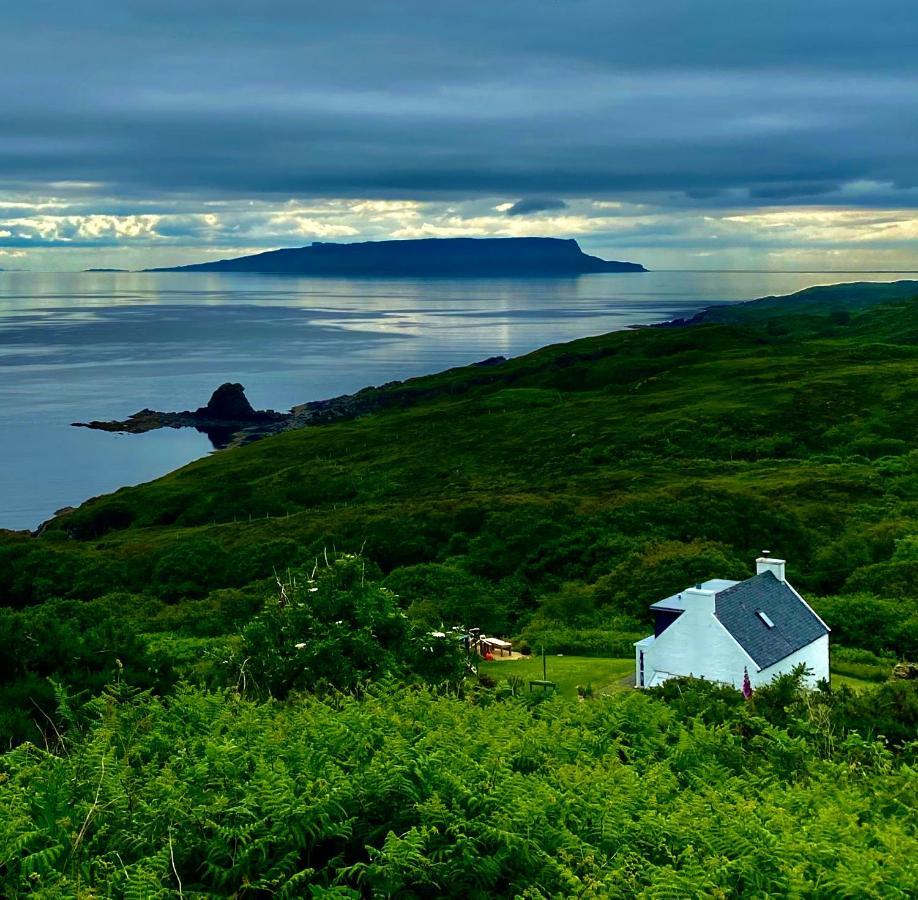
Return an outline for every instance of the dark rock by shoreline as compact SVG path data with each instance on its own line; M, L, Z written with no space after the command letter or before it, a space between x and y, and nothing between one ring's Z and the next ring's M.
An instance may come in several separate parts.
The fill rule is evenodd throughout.
M287 413L254 410L245 396L243 385L236 383L224 383L212 395L207 405L194 411L162 412L146 408L121 421L106 421L74 422L73 426L118 433L139 434L162 428L194 428L208 436L215 449L224 449L249 443L270 435L293 429L351 419L386 408L411 405L424 395L412 388L409 381L389 382L377 387L366 387L357 392L295 406ZM472 364L481 367L489 368L506 362L506 357L496 356Z
M165 427L178 428L191 427L207 435L215 448L220 449L227 446L238 432L249 429L264 429L266 434L290 420L290 415L271 410L255 411L245 396L244 387L238 383L225 383L215 390L207 404L194 411L162 412L146 408L121 421L108 421L74 422L74 426L112 432L138 434Z

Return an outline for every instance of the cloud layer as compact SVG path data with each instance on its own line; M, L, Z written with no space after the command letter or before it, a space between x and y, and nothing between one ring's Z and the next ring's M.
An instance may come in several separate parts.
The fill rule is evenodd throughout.
M582 235L593 249L640 251L679 264L711 258L724 263L743 243L757 260L780 249L814 256L856 249L859 259L918 261L910 249L918 200L918 58L918 16L905 0L816 0L747 5L712 0L611 3L606 0L468 2L461 4L228 0L39 2L0 12L0 55L7 73L0 90L0 247L51 266L50 248L68 248L67 260L109 259L119 247L140 259L144 247L157 263L199 257L212 251L385 236L527 233Z

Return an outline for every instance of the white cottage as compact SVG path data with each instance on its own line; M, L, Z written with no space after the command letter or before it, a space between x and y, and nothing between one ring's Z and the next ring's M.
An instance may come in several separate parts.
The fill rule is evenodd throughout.
M807 677L810 684L829 677L829 628L785 578L785 561L764 555L756 561L756 576L740 582L714 578L651 605L655 620L655 634L636 643L636 685L642 688L656 686L673 676L693 676L742 688L745 672L752 687L763 684L803 663L813 673Z

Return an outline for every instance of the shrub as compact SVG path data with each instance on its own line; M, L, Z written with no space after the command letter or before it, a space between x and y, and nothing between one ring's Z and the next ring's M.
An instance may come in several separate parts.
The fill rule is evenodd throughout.
M427 629L413 628L398 607L396 594L367 578L366 563L360 556L343 555L312 571L296 570L279 585L279 593L267 600L261 613L243 628L241 645L229 662L229 675L240 690L260 696L286 697L291 691L324 689L352 690L369 681L393 675L422 677L434 682L457 681L464 669L464 659L457 640L433 637Z
M226 573L229 557L226 551L214 540L204 537L185 537L175 541L157 556L153 570L153 585L164 599L174 600L204 596L212 589L226 584Z
M503 586L467 572L455 566L433 563L427 563L394 569L383 581L383 585L395 592L407 609L409 617L420 626L435 629L445 626L479 627L487 634L506 634L510 627L510 612L514 602L512 594Z
M890 653L907 658L918 658L918 601L911 599L890 599L866 593L858 593L830 597L814 598L812 602L816 611L831 628L833 641L845 646L865 649L878 654Z
M776 727L733 692L682 683L662 701L637 691L578 704L547 696L466 701L421 690L373 688L359 700L339 695L280 704L185 688L166 700L110 688L94 705L91 726L59 757L27 745L0 757L0 847L0 895L21 897L24 887L42 897L100 896L184 896L579 897L640 896L913 896L918 888L915 834L909 814L915 796L914 772L876 741L841 731L829 760L805 705L797 706L791 685L792 731ZM725 713L721 722L704 719L712 699ZM840 699L825 694L816 710L830 709Z
M112 498L100 500L88 503L63 517L60 524L71 536L79 540L84 540L98 538L111 531L129 527L135 519L134 510L124 501Z
M604 657L625 657L634 655L634 642L647 635L643 632L620 632L608 629L567 627L560 623L543 622L525 628L521 639L527 647L544 648L546 653Z

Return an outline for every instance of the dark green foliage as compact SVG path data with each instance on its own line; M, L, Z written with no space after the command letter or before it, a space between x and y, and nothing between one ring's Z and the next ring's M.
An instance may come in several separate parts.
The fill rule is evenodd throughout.
M4 896L298 896L487 897L914 896L918 891L914 756L918 717L915 682L885 680L896 657L918 655L918 449L918 306L888 286L854 286L717 311L706 326L609 335L552 347L493 368L469 367L371 392L377 412L366 418L293 432L201 460L163 479L96 500L53 521L39 537L0 534L0 701L2 746L28 741L0 756L0 893ZM867 690L802 690L796 674L757 690L749 703L730 688L673 680L654 692L592 697L584 677L578 702L527 693L518 680L461 679L465 657L449 627L455 623L519 635L536 651L630 656L634 638L647 632L647 604L700 579L745 576L763 547L789 558L789 574L832 627L836 670L877 685ZM172 688L173 668L197 687Z
M186 636L210 637L234 633L243 626L262 608L265 595L268 589L266 582L253 585L244 590L236 589L224 589L211 592L207 597L175 604L154 604L137 625L149 632L174 632Z
M66 685L83 698L94 694L115 678L128 680L135 685L166 687L172 682L168 666L154 660L131 620L112 608L118 601L106 599L94 602L52 601L20 611L0 609L0 721L0 747L26 740L42 744L47 740L55 741L58 727L65 728L56 718L55 682Z
M379 411L362 419L296 431L199 461L152 484L125 489L54 520L38 539L0 538L0 600L20 606L59 596L88 599L119 589L179 603L261 581L327 549L363 550L399 583L412 618L431 626L476 623L490 631L517 634L533 620L608 630L611 619L646 619L647 604L700 578L748 575L753 557L764 547L787 556L796 586L823 595L864 592L890 598L915 596L915 562L895 546L918 528L918 452L913 385L918 379L916 303L874 304L863 290L824 292L831 304L822 309L809 296L731 311L731 324L619 333L552 347L492 368L459 369L373 392ZM780 335L746 322L772 322L780 318Z
M665 687L664 702L632 692L580 703L552 699L475 703L424 691L374 689L361 699L305 697L285 706L184 689L165 701L111 690L95 704L95 725L60 758L27 745L0 757L0 891L13 896L26 889L43 896L212 896L550 897L699 896L913 896L918 889L918 845L909 812L918 800L916 771L881 745L836 727L816 707L795 706L795 685L775 691L793 707L784 728L769 719L774 704L747 705L737 693L690 683Z
M454 565L422 564L396 569L386 578L384 584L397 594L412 621L432 629L437 629L457 623L464 623L470 627L479 627L487 634L504 634L512 627L509 614L514 609L515 599L514 584L494 583L482 577L473 575Z
M814 599L813 605L819 615L831 625L833 640L843 645L868 649L878 653L891 652L909 659L918 658L918 600L915 596L898 599L880 597L869 594L858 593Z
M82 507L71 514L71 519L69 526L70 533L77 539L84 539L98 538L110 531L128 528L134 520L134 511L128 504L120 501L116 497L104 504L88 505Z
M830 708L830 715L839 727L856 732L867 740L874 738L886 744L899 748L914 743L918 734L918 694L914 682L890 680L869 691L855 692L843 687L837 691L838 696Z
M226 571L230 557L222 546L212 539L200 537L176 541L155 557L152 575L153 584L159 594L169 600L201 596L209 592L210 588L226 585Z
M639 551L628 555L607 575L597 580L597 593L601 604L629 615L644 617L649 604L677 592L688 585L706 580L716 573L716 577L741 579L748 576L749 564L727 553L723 547L707 542L694 541L689 543L667 541L646 545Z
M634 654L634 642L646 636L646 629L638 629L631 631L586 626L580 627L567 625L562 621L550 621L543 620L533 622L524 629L521 636L522 645L552 654L567 654L583 656L608 657L628 657Z
M801 666L795 672L776 677L772 683L755 689L749 709L772 723L788 729L794 735L816 741L823 752L830 755L842 748L845 737L853 733L867 741L879 741L884 747L907 748L907 753L911 753L918 735L918 684L905 681L888 681L869 690L856 693L845 686L831 691L825 683L818 693L801 688L800 676L804 670Z
M707 725L717 725L739 722L743 717L745 700L742 694L732 687L696 679L671 678L662 684L647 691L647 694L663 701L675 711L682 720L689 721L696 719Z
M315 571L295 570L286 581L278 581L278 592L243 630L240 646L227 665L241 692L283 698L292 691L327 689L352 690L368 682L390 676L409 678L414 674L439 682L460 680L464 670L464 655L455 639L433 638L428 630L411 626L399 608L395 594L372 580L374 573L361 557L346 556L316 566Z
M865 591L903 598L918 598L918 559L884 562L865 567L854 572L845 583L845 589L851 592Z

